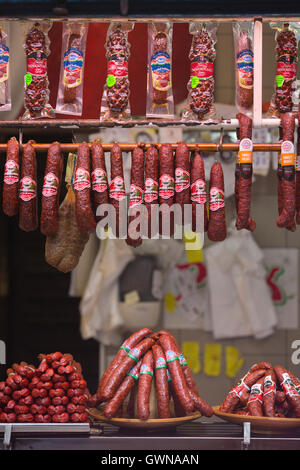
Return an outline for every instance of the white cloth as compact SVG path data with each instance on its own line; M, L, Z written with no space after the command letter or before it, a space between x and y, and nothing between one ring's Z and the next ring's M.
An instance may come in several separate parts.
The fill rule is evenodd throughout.
M74 297L82 297L84 294L86 288L90 273L94 263L96 257L99 250L99 240L94 232L89 236L89 239L84 248L77 266L75 268L71 273L71 277L69 289L69 296Z
M106 345L113 345L118 346L122 340L122 330L123 320L120 314L119 307L119 288L118 283L119 277L129 262L134 259L134 255L130 247L126 245L125 240L115 239L106 239L101 244L100 249L93 265L85 291L80 304L81 323L80 329L83 339L93 338Z
M213 334L216 339L234 338L248 336L254 336L257 340L273 334L277 321L276 313L271 298L270 292L265 280L266 274L263 262L263 252L258 247L251 234L245 231L241 231L229 236L225 241L214 245L205 251L207 265L210 308Z

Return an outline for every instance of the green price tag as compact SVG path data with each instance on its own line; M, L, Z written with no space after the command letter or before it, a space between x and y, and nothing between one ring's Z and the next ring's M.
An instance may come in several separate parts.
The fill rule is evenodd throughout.
M282 75L277 75L276 78L277 87L282 87L284 80L284 76Z
M110 87L114 86L115 82L116 84L116 79L114 75L108 75L106 82L107 86Z
M191 88L195 88L199 83L199 78L196 76L192 76L191 79Z
M30 85L30 84L32 81L32 75L30 73L26 73L25 77L25 81L26 85Z

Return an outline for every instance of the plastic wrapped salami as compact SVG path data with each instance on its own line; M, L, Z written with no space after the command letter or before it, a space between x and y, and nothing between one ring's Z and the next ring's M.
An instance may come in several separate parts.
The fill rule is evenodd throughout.
M148 56L147 79L147 96L146 117L169 118L174 118L174 104L172 86L172 74L171 70L172 56L172 36L173 28L171 23L148 23Z
M214 64L216 56L215 44L217 39L216 35L217 27L213 22L206 23L190 22L190 32L193 36L189 57L191 64L189 81L187 85L188 91L188 100L187 107L183 113L183 120L202 120L212 118L215 112L214 101Z
M47 58L50 52L49 48L50 40L49 42L48 32L52 25L52 22L48 21L42 21L44 22L34 24L29 30L26 35L25 43L24 47L27 58L27 65L25 77L25 112L22 119L35 119L43 117L54 117L54 111L49 102L49 94L47 68Z
M297 52L300 27L300 23L292 23L274 22L269 24L271 28L276 30L276 49L275 47L277 64L276 68L275 85L275 92L272 97L268 113L269 116L279 117L280 113L292 112L293 108L292 94L295 88L295 84L297 68Z
M128 41L128 34L134 27L133 23L121 23L112 22L108 28L106 46L107 68L107 76L101 103L101 111L100 120L112 120L120 118L126 118L130 117L130 105L129 101L130 89L130 85L128 75L128 62L130 54L130 45Z
M239 112L245 114L249 117L252 117L253 99L253 74L254 68L253 55L253 35L254 29L253 22L241 22L239 23L234 23L233 27L235 60L236 94L236 101L235 99L236 106Z
M9 26L8 22L0 22L0 111L9 111L11 108L11 95L10 90L9 67L9 59L10 55L9 46Z
M86 43L88 28L88 24L80 22L63 23L62 40L62 51L59 86L56 107L56 112L65 114L82 115L83 99L83 85L84 75L85 55Z

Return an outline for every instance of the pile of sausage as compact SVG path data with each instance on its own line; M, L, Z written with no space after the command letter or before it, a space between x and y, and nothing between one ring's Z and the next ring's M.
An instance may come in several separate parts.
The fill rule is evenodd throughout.
M80 364L74 360L71 354L63 354L59 352L48 354L42 354L38 356L40 363L37 368L24 362L13 364L11 368L7 370L7 377L5 381L0 382L0 423L47 423L88 422L87 406L90 396L86 382L83 378Z
M126 415L133 419L135 415L134 411L137 407L137 417L142 420L147 420L150 416L150 393L153 380L156 394L156 417L162 419L171 417L171 406L174 406L175 416L182 416L189 415L196 411L200 411L202 415L209 417L213 414L212 408L200 397L193 377L185 359L181 352L175 339L168 331L164 330L154 333L149 328L144 328L131 335L123 344L115 357L101 378L96 395L91 398L90 402L94 401L93 405L97 406L104 403L104 415L109 419ZM127 407L125 401L128 396Z
M242 415L290 418L300 418L300 380L296 377L291 372L279 365L272 367L272 364L268 362L261 362L252 366L245 376L236 383L218 410L227 413L232 413Z

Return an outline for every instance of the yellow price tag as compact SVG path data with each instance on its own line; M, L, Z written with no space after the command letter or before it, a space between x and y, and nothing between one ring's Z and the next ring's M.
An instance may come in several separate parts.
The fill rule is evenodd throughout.
M174 311L177 305L177 302L175 296L170 292L168 292L165 296L164 303L165 301L165 306L166 310L170 313L174 313Z
M235 377L238 371L242 366L244 362L244 358L242 357L241 356L239 350L232 346L227 346L226 349L226 375L232 378Z
M187 260L189 264L203 262L204 259L203 254L203 249L202 251L203 244L200 237L200 234L192 232L185 232L183 237L184 237L185 248L186 252Z
M196 374L200 372L201 368L201 366L199 358L199 343L197 342L183 342L182 347L182 351L185 358L191 370Z
M222 346L219 344L206 344L205 346L204 363L204 373L209 376L216 376L220 375L221 363L221 356Z

